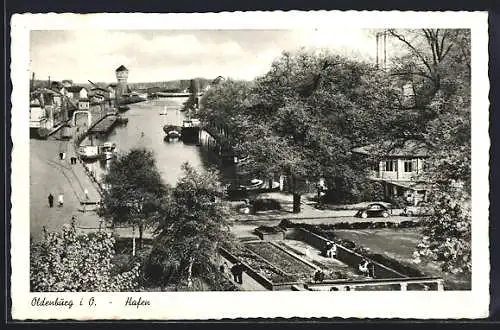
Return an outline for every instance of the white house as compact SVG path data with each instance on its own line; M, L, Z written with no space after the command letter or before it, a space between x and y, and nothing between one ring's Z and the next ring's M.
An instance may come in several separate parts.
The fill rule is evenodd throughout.
M427 195L431 185L424 177L425 167L429 152L423 143L411 140L408 140L401 144L397 144L389 142L377 146L373 145L361 147L353 149L354 153L371 157L374 161L369 172L369 178L383 184L386 197L403 197L409 203L416 204L423 200L427 200Z
M87 89L81 86L71 86L69 87L63 87L66 91L65 95L66 95L71 99L73 100L88 99L88 93Z

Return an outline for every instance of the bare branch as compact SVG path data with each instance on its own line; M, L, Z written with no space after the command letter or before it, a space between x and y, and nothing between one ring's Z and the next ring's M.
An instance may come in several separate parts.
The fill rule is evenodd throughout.
M425 58L413 45L404 38L404 36L397 34L393 29L389 29L388 31L391 35L399 40L409 47L414 53L416 56L420 58L420 59L427 68L429 71L429 73L432 73L433 71L427 60Z

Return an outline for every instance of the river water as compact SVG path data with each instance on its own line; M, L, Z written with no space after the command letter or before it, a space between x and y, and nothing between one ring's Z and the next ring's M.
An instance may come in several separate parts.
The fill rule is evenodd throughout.
M93 143L116 142L120 154L125 153L136 147L143 147L153 152L160 172L165 183L175 185L182 174L181 165L187 162L195 168L201 170L217 166L214 156L204 145L209 137L206 132L201 131L201 140L204 146L199 146L192 144L186 144L178 140L166 140L163 128L165 124L181 125L185 115L180 110L187 98L161 98L129 105L130 109L121 115L129 119L127 125L115 127L112 132L103 138L97 138ZM93 166L98 177L102 176L109 167L109 162L95 162ZM230 169L220 171L222 181L226 182L230 181Z

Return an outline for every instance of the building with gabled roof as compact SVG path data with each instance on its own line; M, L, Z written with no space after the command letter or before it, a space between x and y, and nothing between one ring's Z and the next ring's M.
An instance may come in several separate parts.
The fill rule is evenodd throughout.
M402 197L408 202L414 205L421 201L427 200L428 192L432 184L425 179L425 165L430 153L427 147L424 143L413 140L407 140L402 142L385 141L379 144L359 147L352 150L355 153L366 156L373 160L372 165L369 171L369 178L373 180L381 183L384 187L386 198Z

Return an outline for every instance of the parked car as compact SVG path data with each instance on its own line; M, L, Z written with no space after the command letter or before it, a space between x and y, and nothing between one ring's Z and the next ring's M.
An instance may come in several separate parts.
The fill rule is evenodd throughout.
M408 206L403 209L403 211L402 215L411 217L412 216L429 216L433 214L433 210L432 206L425 202L420 202L415 206Z
M376 217L383 217L385 218L389 216L389 208L386 206L380 203L370 203L365 207L357 211L358 212L354 215L361 218Z

